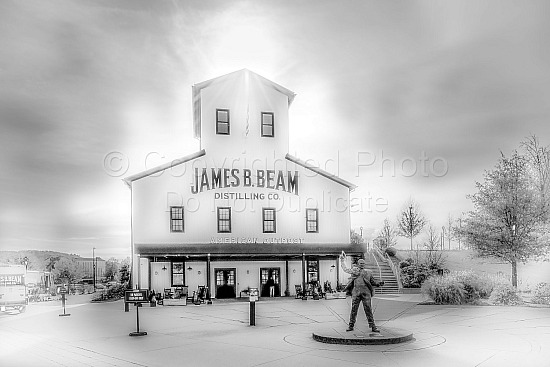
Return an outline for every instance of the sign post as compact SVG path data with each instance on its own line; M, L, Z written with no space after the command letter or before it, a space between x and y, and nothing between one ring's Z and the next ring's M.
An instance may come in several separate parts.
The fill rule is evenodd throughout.
M136 307L136 332L129 333L129 336L142 336L147 335L147 332L139 331L139 309L142 303L148 302L147 295L147 290L133 290L125 292L125 304L134 303Z
M60 295L61 294L62 299L63 314L59 314L59 316L70 316L70 314L67 314L65 309L66 301L67 288L63 287L62 286L59 290Z
M255 326L255 305L258 300L259 293L258 288L250 288L249 291L250 311L250 324L251 326Z

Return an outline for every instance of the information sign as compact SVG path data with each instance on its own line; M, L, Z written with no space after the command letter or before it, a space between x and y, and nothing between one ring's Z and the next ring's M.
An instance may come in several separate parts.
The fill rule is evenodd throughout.
M258 301L259 297L259 293L258 288L249 288L249 300L250 302L254 302Z
M126 291L125 294L125 302L128 303L144 303L148 302L147 295L147 290L132 290L130 291Z

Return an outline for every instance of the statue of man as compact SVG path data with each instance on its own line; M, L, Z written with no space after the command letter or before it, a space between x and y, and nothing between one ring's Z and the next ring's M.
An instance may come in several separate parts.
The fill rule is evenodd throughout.
M375 280L371 271L366 268L366 263L364 259L359 259L356 265L351 268L348 268L345 263L346 256L343 252L340 256L340 261L343 271L351 275L351 278L347 288L352 286L352 305L349 322L349 325L346 331L353 331L359 306L362 301L365 313L370 327L373 332L379 332L379 329L376 327L372 311L371 298L374 294L373 286L382 286L384 282Z

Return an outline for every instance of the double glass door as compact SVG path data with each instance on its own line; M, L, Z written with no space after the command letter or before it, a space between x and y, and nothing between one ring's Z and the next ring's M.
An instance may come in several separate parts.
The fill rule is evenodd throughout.
M236 298L236 281L235 276L236 270L234 267L229 269L215 269L216 289L216 299L232 298Z
M261 297L280 297L280 268L260 268L261 292Z

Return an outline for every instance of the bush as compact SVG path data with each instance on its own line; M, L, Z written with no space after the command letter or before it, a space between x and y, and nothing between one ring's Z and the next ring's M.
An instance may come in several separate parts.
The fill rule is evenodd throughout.
M494 281L487 276L482 276L477 274L471 270L456 272L451 275L457 281L462 284L463 284L465 292L465 303L473 303L477 300L481 298L485 298L485 299L489 297L494 287Z
M517 290L509 284L497 284L490 295L489 302L496 305L519 305L523 303L522 298L517 294Z
M96 302L101 301L114 300L118 299L123 298L126 290L130 290L127 283L125 284L119 284L110 286L106 289L94 294L91 300Z
M550 284L548 283L540 282L536 287L534 291L534 294L532 298L532 302L538 304L545 304L549 305L550 303Z
M389 247L385 249L385 253L389 255L390 256L396 256L397 252L397 250L396 249L392 247Z
M452 277L446 275L444 276L433 276L426 280L422 286L422 292L430 297L438 304L459 304L463 303L466 297L466 292L462 283L458 282Z
M487 299L491 295L494 288L498 286L508 286L508 283L503 283L503 278L495 278L488 275L478 275L472 270L455 272L443 275L435 275L429 278L422 287L423 292L431 297L435 302L440 303L460 304L465 303L474 304L478 304L480 299Z
M401 268L401 280L403 287L408 288L420 288L422 284L427 278L433 274L433 271L428 268L425 264L412 264L408 266Z
M399 267L401 268L405 268L411 265L412 263L412 261L408 261L411 259L405 259L407 260L403 260L399 263Z

